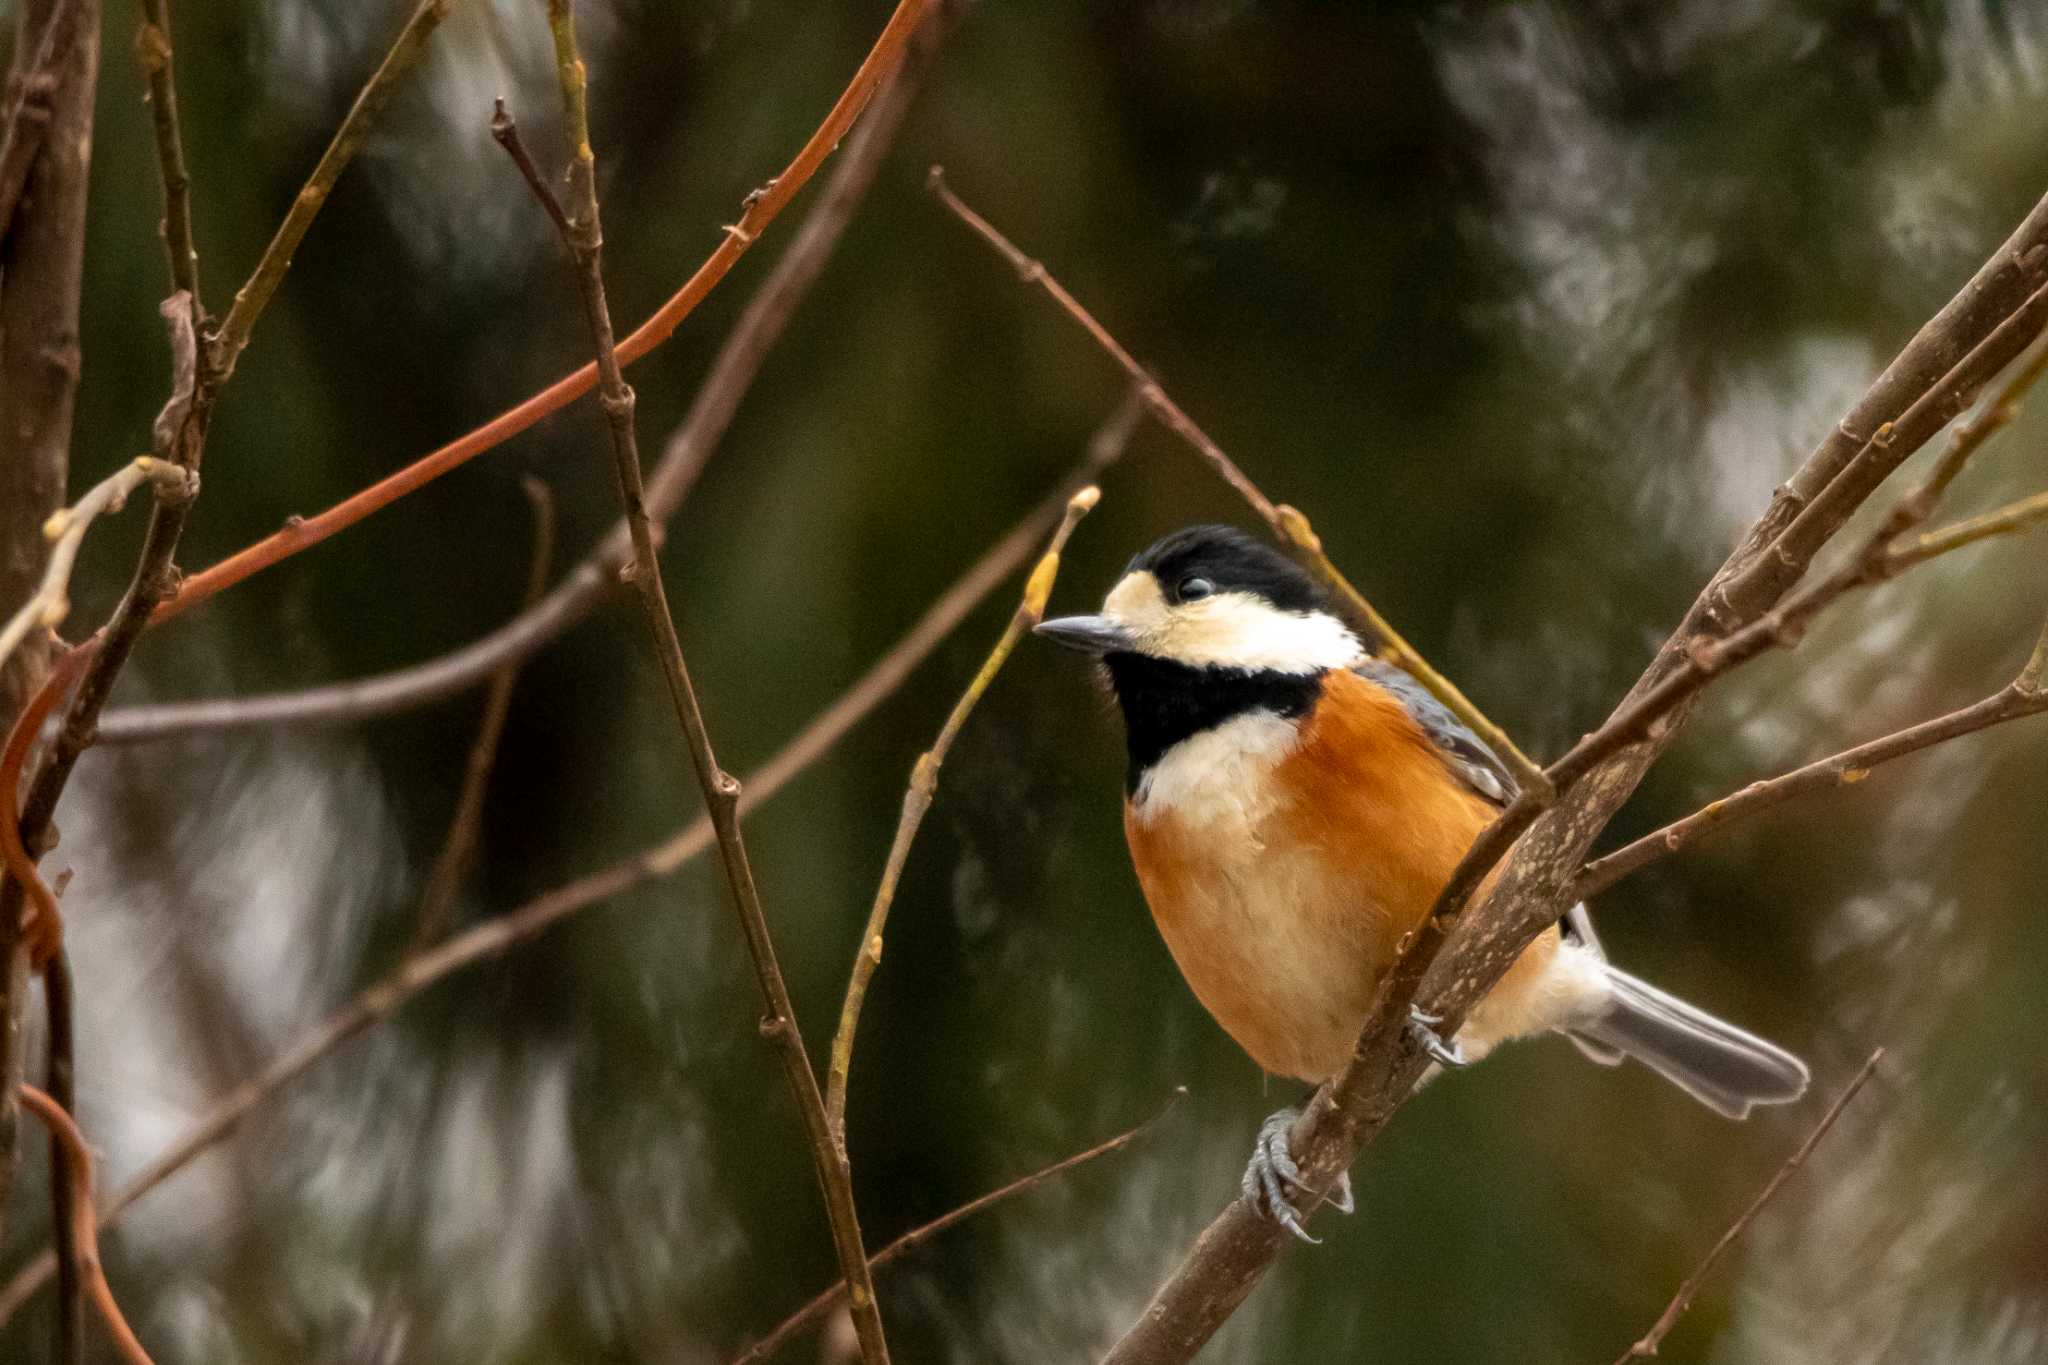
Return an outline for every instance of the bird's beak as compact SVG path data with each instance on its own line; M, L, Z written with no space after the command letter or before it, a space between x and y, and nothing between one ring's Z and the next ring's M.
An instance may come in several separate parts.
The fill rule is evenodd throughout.
M1068 616L1045 621L1035 627L1035 633L1064 646L1098 657L1112 652L1131 651L1136 643L1128 630L1108 617L1100 615Z

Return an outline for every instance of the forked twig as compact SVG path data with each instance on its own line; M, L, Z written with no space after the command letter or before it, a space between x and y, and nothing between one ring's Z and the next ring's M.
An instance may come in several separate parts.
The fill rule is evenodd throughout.
M1618 1358L1614 1365L1625 1365L1628 1361L1656 1356L1659 1346L1691 1303L1708 1274L1731 1245L1738 1240L1783 1185L1803 1165L1820 1142L1834 1126L1849 1103L1869 1081L1886 1052L1882 1047L1876 1049L1796 1150L1790 1156L1708 1252L1693 1272L1683 1281L1662 1314L1648 1332Z
M803 299L826 265L890 149L953 9L944 5L916 36L909 57L854 127L812 207L722 342L681 425L672 432L647 480L646 508L656 523L673 518L726 433L753 381ZM609 600L633 551L622 519L545 598L498 629L451 654L364 679L272 694L112 708L101 717L99 743L126 743L199 732L304 724L345 724L446 699L537 653Z
M108 476L70 507L58 510L45 521L42 534L53 543L42 580L36 591L0 629L0 666L31 631L38 628L55 629L69 614L68 586L82 541L96 518L121 512L129 495L148 482L174 496L187 495L198 477L170 462L142 455Z
M1633 873L1738 820L1802 796L1862 782L1874 768L1912 753L2010 721L2048 712L2048 692L2028 683L2024 673L2012 683L1974 704L1843 751L1766 780L1755 782L1585 865L1570 892L1575 900L1597 895Z

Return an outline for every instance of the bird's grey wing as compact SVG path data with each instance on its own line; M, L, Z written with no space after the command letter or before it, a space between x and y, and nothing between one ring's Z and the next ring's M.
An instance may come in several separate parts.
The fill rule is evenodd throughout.
M1422 729L1456 776L1469 788L1496 806L1506 806L1518 793L1518 785L1496 754L1410 674L1391 663L1370 659L1353 666L1355 672L1392 694Z
M1518 785L1495 753L1411 675L1396 666L1376 659L1355 666L1355 671L1396 697L1440 752L1451 770L1471 789L1497 806L1504 806L1517 795ZM1604 961L1605 955L1586 908L1576 904L1558 924L1565 939L1586 948ZM1620 1050L1575 1031L1566 1034L1588 1058L1604 1065L1616 1065L1623 1059Z

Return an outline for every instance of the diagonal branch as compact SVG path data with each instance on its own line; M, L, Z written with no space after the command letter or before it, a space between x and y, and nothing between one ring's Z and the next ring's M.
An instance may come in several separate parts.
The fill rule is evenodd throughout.
M602 269L602 223L588 118L586 68L579 54L572 0L547 0L571 157L566 214L521 149L517 133L501 102L491 126L554 219L576 267L577 282L596 353L600 404L608 420L617 489L634 550L631 577L716 835L722 867L766 1007L763 1032L775 1043L804 1122L843 1277L851 1287L851 1311L865 1365L888 1365L889 1351L862 1240L848 1159L833 1137L821 1094L799 1029L740 827L738 808L741 784L719 764L665 593L645 499L634 418L635 402L617 353Z
M886 157L954 8L945 6L921 29L907 59L854 128L816 202L727 335L682 422L670 436L646 483L649 516L659 524L674 517L732 422L747 391L812 285L819 278ZM207 701L112 708L101 717L99 743L128 743L205 732L274 726L346 724L446 699L485 681L506 665L521 663L588 617L615 592L632 552L623 520L542 600L493 632L450 655L369 678L282 693Z
M1079 521L1100 499L1099 489L1091 485L1073 494L1046 550L1025 585L1021 599L993 648L950 712L931 748L917 758L905 791L899 820L848 980L832 1048L825 1104L828 1124L841 1159L845 1160L845 1112L854 1044L868 983L881 962L887 920L910 848L935 795L941 766L965 723L1022 637L1042 620L1066 541Z
M425 50L426 44L447 14L453 0L420 0L377 68L367 80L244 285L237 292L230 311L210 341L208 363L218 381L225 381L232 373L256 323L282 281L302 241L341 175L366 140L369 130ZM197 293L195 255L192 283L180 285ZM189 216L183 227L189 251ZM165 0L145 0L154 9Z
M1712 1247L1691 1275L1686 1278L1652 1328L1616 1360L1615 1365L1625 1365L1631 1360L1655 1357L1663 1340L1689 1306L1703 1282L1723 1254L1743 1234L1787 1180L1802 1167L1822 1139L1830 1132L1846 1108L1872 1077L1886 1050L1879 1047L1871 1055L1799 1146Z
M927 186L938 199L1012 266L1025 284L1036 284L1124 370L1153 414L1204 459L1332 593L1335 601L1381 656L1412 674L1499 754L1525 790L1546 799L1549 787L1541 768L1526 756L1507 735L1411 646L1330 561L1306 517L1291 506L1273 503L1205 431L1168 395L1154 376L1039 262L1027 256L997 228L958 197L947 185L942 167L932 167Z
M473 965L494 960L583 910L600 905L654 879L672 875L715 841L710 819L701 816L665 842L551 891L410 958L288 1045L267 1067L223 1097L180 1137L113 1194L99 1216L102 1228L238 1129L251 1113L327 1056L438 983ZM1143 410L1128 399L1095 434L1084 457L1061 485L1024 516L954 582L874 665L744 781L739 814L748 816L830 752L849 731L902 686L944 638L1034 553L1074 493L1119 460ZM0 1326L49 1279L55 1264L47 1250L29 1261L0 1290Z
M1470 1008L1559 914L1587 848L1675 734L1691 698L1713 673L1699 665L1742 633L1716 635L1771 608L1876 485L1867 475L1896 468L1939 429L1932 416L1973 393L2041 332L2043 266L2048 263L2048 199L2044 199L1992 260L1906 347L1786 486L1707 585L1610 720L1548 770L1559 797L1547 812L1526 797L1517 800L1475 841L1393 971L1381 982L1352 1060L1337 1080L1319 1092L1289 1136L1310 1197L1320 1197L1408 1098L1429 1061L1401 1026L1419 997L1453 1034ZM1161 1365L1188 1360L1241 1304L1282 1249L1279 1229L1241 1200L1233 1200L1205 1231L1132 1328L1104 1359L1112 1365ZM1828 535L1784 536L1805 509L1854 465L1869 441L1853 433L1872 429L1886 441L1883 461L1868 462L1819 525ZM1461 908L1488 879L1492 886L1469 917ZM1437 961L1456 929L1457 951Z
M1732 823L1805 795L1862 782L1874 768L1893 760L2010 721L2048 712L2048 693L2019 678L2001 690L1969 706L1823 758L1770 779L1757 781L1586 865L1570 890L1577 901L1598 895L1645 866L1677 852Z
M988 1192L895 1238L869 1258L871 1267L878 1270L913 1251L955 1225L1080 1166L1120 1150L1139 1139L1161 1122L1186 1094L1186 1087L1178 1087L1162 1109L1116 1136L1039 1169ZM794 1336L846 1300L846 1283L842 1280L815 1297L731 1361L728 1365L753 1365L772 1356Z
M616 345L621 364L630 364L663 344L776 218L845 137L875 91L901 66L916 30L936 0L901 0L839 99L789 164L747 201L739 221L723 229L723 239L685 283L644 322ZM587 364L481 426L316 515L304 517L185 580L176 598L163 604L158 621L176 616L260 571L333 536L473 458L500 445L593 390L598 378L595 364Z

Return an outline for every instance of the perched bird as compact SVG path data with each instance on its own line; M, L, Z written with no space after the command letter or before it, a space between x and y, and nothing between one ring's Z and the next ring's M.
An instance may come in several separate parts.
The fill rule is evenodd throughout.
M1124 717L1128 754L1124 823L1136 874L1162 936L1196 997L1265 1071L1320 1084L1342 1070L1403 935L1420 925L1463 853L1517 789L1495 754L1406 672L1370 656L1304 572L1275 550L1230 527L1198 526L1168 535L1134 558L1098 614L1045 620L1037 633L1098 658ZM1447 1043L1419 1013L1409 1029L1440 1065L1464 1066L1508 1039L1557 1030L1603 1065L1634 1057L1728 1118L1745 1118L1752 1105L1790 1102L1805 1091L1809 1072L1795 1056L1610 966L1582 906L1534 941ZM1300 1181L1286 1138L1298 1106L1265 1121L1243 1182L1248 1200L1306 1238L1289 1193ZM1349 1211L1348 1179L1336 1205Z

